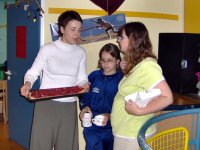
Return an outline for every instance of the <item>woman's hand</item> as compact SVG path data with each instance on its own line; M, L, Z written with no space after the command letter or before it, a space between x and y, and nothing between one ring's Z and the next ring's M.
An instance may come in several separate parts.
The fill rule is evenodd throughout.
M133 115L138 115L136 116L142 115L142 108L139 107L136 103L131 100L127 101L129 102L125 102L125 109L128 114Z
M31 83L28 81L26 81L24 85L20 88L20 91L21 95L27 98L30 90L31 88Z
M125 102L125 108L128 114L137 115L144 115L157 112L165 108L171 104L173 103L173 96L171 91L166 81L164 80L163 80L159 82L154 88L160 89L161 93L161 95L157 97L150 102L144 107L141 108L134 103L134 102L130 100L127 102Z
M82 120L84 116L85 113L91 113L92 115L92 112L90 108L91 107L85 106L87 107L84 107L80 113L79 118L80 116L80 120Z
M87 93L90 89L90 83L86 83L82 86Z

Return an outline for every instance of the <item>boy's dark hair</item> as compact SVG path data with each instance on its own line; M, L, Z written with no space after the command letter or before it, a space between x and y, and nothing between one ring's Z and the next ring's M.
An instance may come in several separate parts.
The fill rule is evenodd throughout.
M81 17L78 12L71 10L70 11L66 11L61 14L58 18L58 32L60 37L63 35L60 30L61 27L65 28L65 27L68 23L69 21L74 20L81 21L79 22L83 23L83 21Z

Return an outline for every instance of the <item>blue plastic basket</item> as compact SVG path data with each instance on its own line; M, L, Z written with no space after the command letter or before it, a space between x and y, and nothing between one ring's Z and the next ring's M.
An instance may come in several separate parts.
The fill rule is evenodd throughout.
M188 143L191 148L192 146L194 150L200 150L200 108L195 108L197 109L188 109L176 111L163 114L156 116L148 120L141 128L138 134L138 135L137 139L141 149L144 150L152 150L152 149L148 144L147 140L145 138L145 134L148 128L152 125L160 121L170 118L178 116L191 114L195 114L197 115L196 128L196 134L194 134L195 129L193 127L192 131L192 135L190 139L189 138L189 143ZM195 121L192 121L192 125L194 122Z

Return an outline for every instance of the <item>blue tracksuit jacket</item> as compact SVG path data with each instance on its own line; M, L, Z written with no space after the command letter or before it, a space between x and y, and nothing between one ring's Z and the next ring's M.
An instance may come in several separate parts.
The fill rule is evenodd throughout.
M85 94L80 97L80 109L82 109L86 106L89 106L92 112L94 117L97 115L107 113L111 113L112 106L114 99L115 96L118 90L118 85L124 74L120 71L112 75L105 75L103 74L103 70L95 70L88 76L90 84L91 82L90 90L89 92ZM110 121L108 121L106 126L100 127L102 126L97 126L94 124L90 127L84 128L84 135L86 142L86 150L112 150L113 137L112 132Z

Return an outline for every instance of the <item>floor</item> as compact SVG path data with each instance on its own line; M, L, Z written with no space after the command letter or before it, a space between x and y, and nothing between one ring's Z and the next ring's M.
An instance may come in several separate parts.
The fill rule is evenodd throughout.
M4 124L2 121L2 119L1 119L0 120L0 150L25 150L24 148L17 144L13 141L9 140L8 135L8 124ZM0 115L0 119L1 117Z

